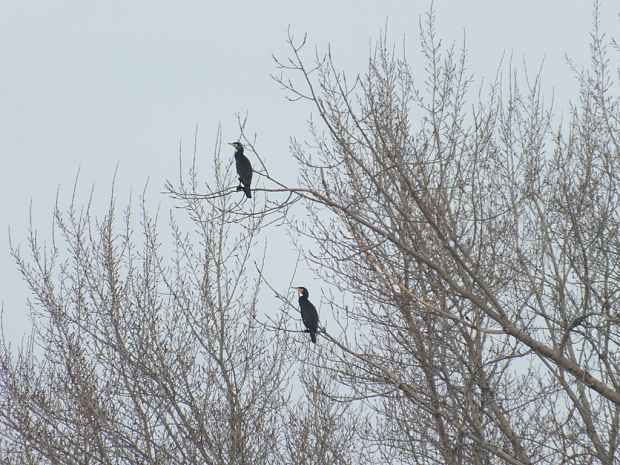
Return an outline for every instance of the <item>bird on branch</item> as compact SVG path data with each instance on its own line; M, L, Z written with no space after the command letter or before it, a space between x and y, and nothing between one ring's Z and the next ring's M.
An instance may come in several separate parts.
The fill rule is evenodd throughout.
M234 156L236 161L236 168L240 183L237 187L237 191L243 190L247 198L251 198L251 191L250 187L253 173L252 166L248 158L244 154L244 146L239 142L228 143L236 149Z
M309 300L309 291L304 287L294 287L299 293L299 303L302 320L307 329L306 332L310 333L311 341L316 344L316 336L318 328L318 313L314 305Z

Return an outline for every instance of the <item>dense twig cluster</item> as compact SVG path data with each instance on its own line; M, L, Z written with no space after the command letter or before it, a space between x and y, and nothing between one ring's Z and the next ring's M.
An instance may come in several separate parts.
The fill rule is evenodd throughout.
M143 207L137 222L129 209L120 221L113 205L101 222L73 203L67 212L56 211L56 241L45 250L32 232L28 258L15 249L18 265L33 293L34 337L16 354L4 345L0 353L0 460L9 463L142 463L487 464L614 464L620 447L620 215L616 206L620 203L620 101L607 47L596 19L592 35L592 67L576 74L581 90L566 127L558 127L542 95L540 74L522 87L512 71L476 92L473 106L465 50L442 46L436 35L432 10L420 26L425 73L417 84L407 59L390 50L385 36L378 41L364 73L351 79L339 71L330 51L306 61L306 36L298 44L289 33L290 59L275 61L280 73L274 77L292 101L314 105L309 141L291 143L299 168L299 185L290 186L272 176L240 117L241 140L256 159L252 201L238 194L217 140L211 178L203 184L194 163L163 188L183 215L170 215L174 254L166 259L153 216ZM254 258L259 239L275 225L286 225L301 262L308 264L325 283L322 309L335 317L331 326L322 325L318 345L308 350L299 333L297 306L267 276L263 261ZM262 289L267 289L280 305L262 304ZM301 205L308 221L293 218Z

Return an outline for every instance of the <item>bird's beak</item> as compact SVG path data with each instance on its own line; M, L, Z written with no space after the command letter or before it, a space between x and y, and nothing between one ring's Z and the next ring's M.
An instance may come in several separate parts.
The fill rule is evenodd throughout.
M300 288L298 287L292 287L290 288L294 289L299 292L300 290Z
M235 144L233 143L228 143L228 145L235 146Z

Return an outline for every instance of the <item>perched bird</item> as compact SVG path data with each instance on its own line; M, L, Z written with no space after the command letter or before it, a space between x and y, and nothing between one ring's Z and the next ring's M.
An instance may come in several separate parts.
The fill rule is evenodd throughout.
M310 332L311 341L316 344L316 337L318 326L318 314L314 305L308 300L309 292L305 287L293 287L300 293L299 300L300 310L303 323L307 329L306 332Z
M251 191L250 187L253 173L252 166L248 158L244 154L244 148L240 142L228 143L233 146L236 150L235 154L234 154L236 162L236 168L239 178L240 183L237 187L237 191L243 190L247 198L251 198Z

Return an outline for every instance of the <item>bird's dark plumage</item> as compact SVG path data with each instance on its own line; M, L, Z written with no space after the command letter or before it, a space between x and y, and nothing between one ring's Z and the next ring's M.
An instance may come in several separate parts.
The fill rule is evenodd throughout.
M250 187L253 173L252 166L248 158L244 154L244 149L241 143L236 142L228 144L234 146L236 150L234 155L236 162L236 168L239 178L240 183L237 187L237 191L243 190L247 198L251 198L251 189Z
M308 299L309 295L308 290L304 287L294 287L300 293L299 302L302 320L309 333L310 333L311 341L316 344L316 336L318 329L318 313L315 307Z

